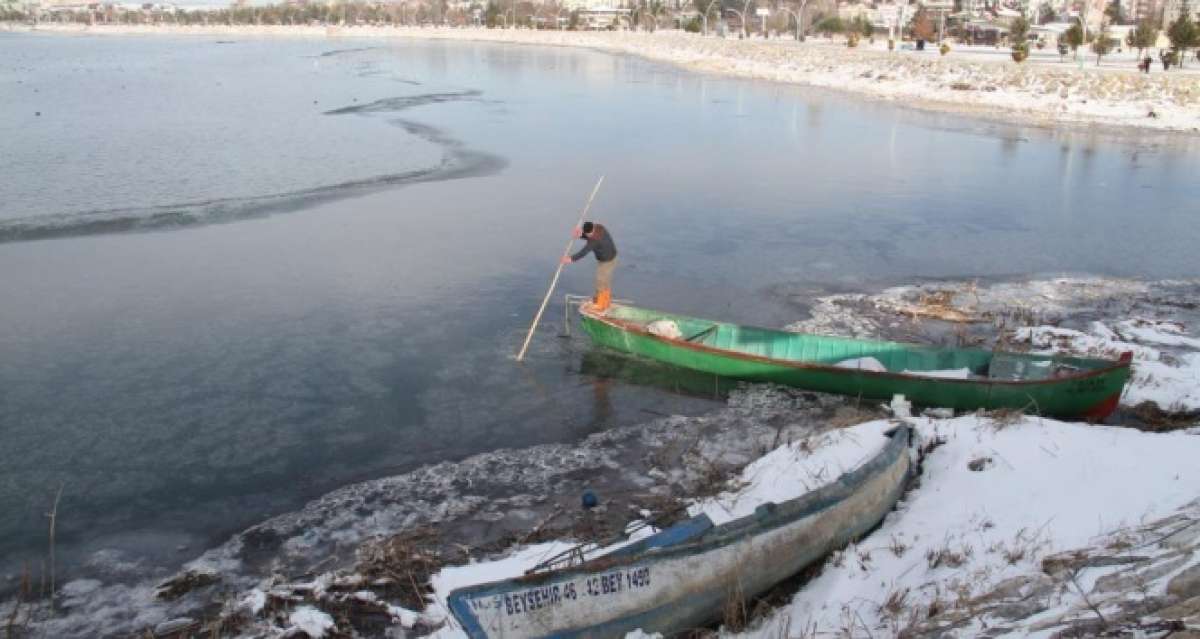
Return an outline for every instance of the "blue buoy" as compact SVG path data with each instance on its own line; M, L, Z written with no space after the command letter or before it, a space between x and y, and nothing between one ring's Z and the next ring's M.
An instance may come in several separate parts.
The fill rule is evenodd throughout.
M598 499L594 492L590 490L585 490L582 495L582 507L585 509L591 509L598 505Z

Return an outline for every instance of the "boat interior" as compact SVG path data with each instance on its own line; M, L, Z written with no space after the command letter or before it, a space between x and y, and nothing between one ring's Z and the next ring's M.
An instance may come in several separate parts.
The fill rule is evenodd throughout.
M953 379L1034 380L1062 377L1113 364L1104 360L1092 360L1060 356L999 352L977 349L943 348L893 342L864 340L784 331L717 322L624 305L613 305L606 314L604 319L639 328L667 339L776 360L809 363L868 371Z

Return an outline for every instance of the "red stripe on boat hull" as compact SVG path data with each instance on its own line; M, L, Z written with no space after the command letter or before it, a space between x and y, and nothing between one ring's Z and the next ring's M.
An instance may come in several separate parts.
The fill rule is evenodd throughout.
M1082 416L1089 422L1097 423L1102 422L1115 411L1119 404L1120 392L1110 396L1087 410Z

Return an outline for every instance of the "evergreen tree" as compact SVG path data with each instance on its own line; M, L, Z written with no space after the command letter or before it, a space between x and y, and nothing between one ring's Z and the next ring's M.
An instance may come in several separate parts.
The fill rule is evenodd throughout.
M1074 58L1077 58L1077 50L1084 42L1084 33L1082 27L1078 24L1074 24L1067 29L1063 36L1071 50Z
M914 38L928 41L933 39L934 35L934 28L928 12L924 6L920 6L914 16L911 29Z
M859 16L857 19L857 28L862 34L864 36L869 38L874 35L874 28L869 19L864 16Z
M1196 45L1199 38L1196 25L1192 20L1188 0L1181 0L1179 17L1167 28L1167 35L1171 42L1171 48L1176 60L1176 64L1181 68L1188 49Z
M1010 27L1010 40L1013 60L1019 63L1025 60L1028 56L1029 46L1028 42L1029 24L1027 20L1023 17L1018 17L1012 23Z
M820 20L814 27L817 31L825 34L840 33L844 31L845 27L843 21L837 16L830 16Z
M1038 20L1039 24L1045 24L1054 20L1056 16L1053 6L1048 1L1040 6Z
M494 28L501 25L503 21L501 17L502 10L498 3L494 0L489 0L484 11L484 23L489 28Z
M1135 29L1130 31L1126 39L1126 43L1129 47L1137 49L1140 58L1146 49L1153 47L1158 37L1158 30L1149 19L1144 19L1140 21Z
M1111 34L1107 21L1102 24L1101 32L1096 35L1091 45L1092 51L1097 54L1097 66L1099 66L1103 55L1109 53L1111 46Z
M1125 20L1121 4L1121 0L1112 0L1105 10L1105 14L1109 19L1111 24L1123 24Z

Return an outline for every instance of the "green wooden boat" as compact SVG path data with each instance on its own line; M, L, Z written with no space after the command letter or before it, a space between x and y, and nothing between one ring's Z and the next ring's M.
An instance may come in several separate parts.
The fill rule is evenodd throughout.
M615 303L601 315L585 304L580 310L583 326L596 344L686 368L740 380L777 383L810 390L885 400L902 393L916 405L964 410L1010 408L1048 416L1101 421L1114 411L1130 374L1131 353L1114 360L948 348L797 333L718 322Z

